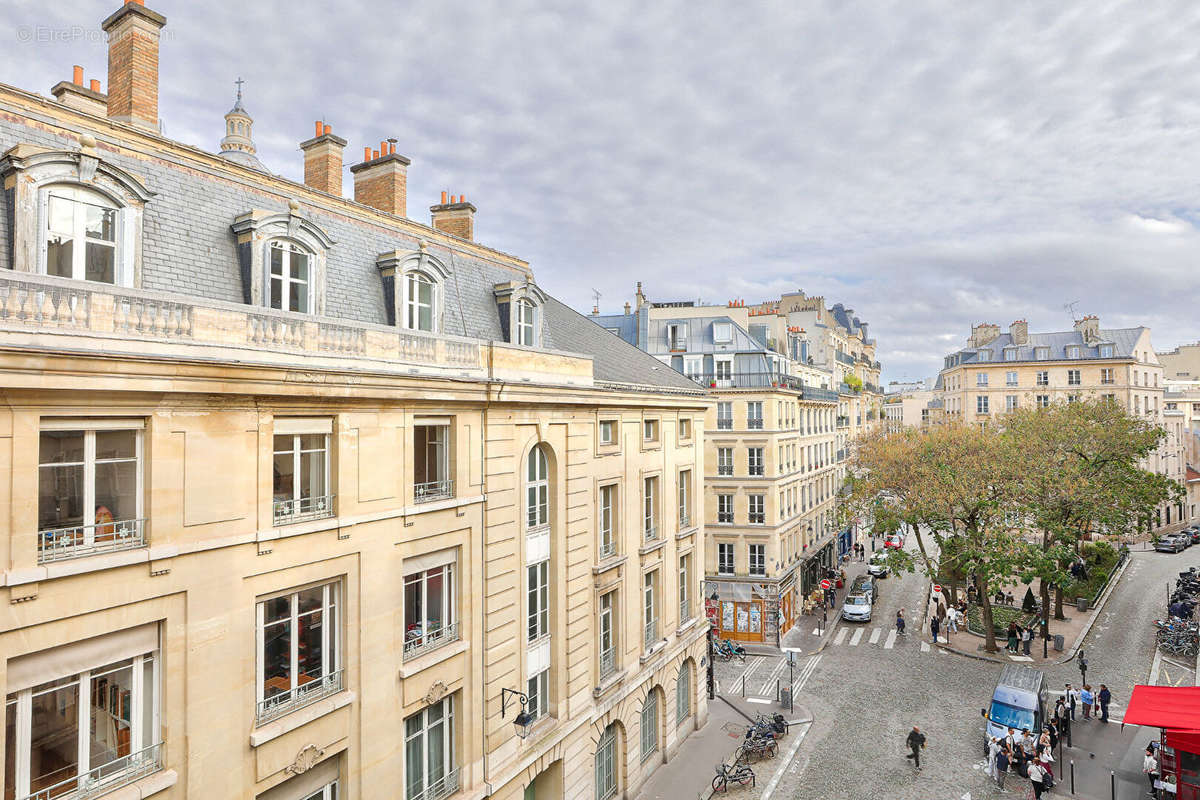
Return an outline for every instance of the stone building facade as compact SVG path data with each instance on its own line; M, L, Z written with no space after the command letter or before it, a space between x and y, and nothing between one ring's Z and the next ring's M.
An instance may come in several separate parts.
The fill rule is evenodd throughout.
M5 800L48 797L258 798L262 800L627 797L706 720L701 483L708 398L702 388L607 334L539 289L528 263L475 242L461 202L449 232L407 218L401 177L409 162L385 142L356 166L373 182L357 203L341 196L341 138L319 122L309 186L267 173L254 153L245 105L229 112L221 155L172 141L158 134L157 33L167 20L131 1L104 22L112 37L108 95L92 84L93 105L53 100L0 84L0 497L0 684L5 702L3 753Z

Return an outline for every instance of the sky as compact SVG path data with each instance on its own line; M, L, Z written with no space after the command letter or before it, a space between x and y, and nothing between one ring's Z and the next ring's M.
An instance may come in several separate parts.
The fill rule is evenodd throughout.
M1029 320L1032 331L1068 330L1073 315L1098 314L1102 327L1150 326L1159 351L1200 339L1200 228L1200 4L1193 2L884 2L546 1L384 4L265 0L239 4L146 0L167 18L160 55L160 114L168 137L216 151L240 75L260 157L278 175L302 179L300 143L320 117L348 141L347 168L364 146L392 137L409 159L408 215L424 223L443 189L477 205L476 240L529 261L541 287L585 313L599 290L602 311L618 311L641 280L651 300L761 301L798 288L854 309L877 340L885 382L933 376L947 353L964 345L972 323ZM106 83L106 46L98 23L118 7L116 0L8 0L0 25L0 81L45 94L77 64Z

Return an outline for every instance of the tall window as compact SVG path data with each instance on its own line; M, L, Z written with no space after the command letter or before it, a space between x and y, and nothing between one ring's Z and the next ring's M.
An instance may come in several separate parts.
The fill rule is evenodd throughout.
M717 447L717 472L718 476L733 476L733 448L729 447Z
M718 402L717 407L717 430L727 430L732 429L733 423L732 402Z
M678 494L678 524L680 529L684 529L691 526L691 509L690 490L692 475L691 470L681 470L679 473Z
M648 650L658 639L657 582L657 570L645 573L643 583L643 609L644 645Z
M332 495L329 491L330 466L329 461L329 433L285 433L274 435L273 492L273 517L275 526L329 516L333 513ZM330 420L314 424L313 430L331 430ZM277 420L277 430L281 427L294 427L290 422L280 425Z
M765 495L761 494L752 494L748 496L748 524L765 524Z
M748 547L749 569L749 574L753 576L766 576L765 544L750 544Z
M658 750L658 706L657 693L654 689L646 697L640 717L641 737L641 758L644 762Z
M616 517L616 501L617 489L616 484L600 487L599 552L599 558L603 559L615 555L615 540L614 529Z
M527 639L531 642L536 640L549 633L549 614L548 593L549 575L548 571L549 561L545 560L527 567Z
M1036 373L1036 386L1048 386L1048 371L1043 370Z
M614 420L604 420L599 423L600 441L600 445L611 445L616 443L616 434L617 422Z
M522 299L517 301L515 309L516 313L516 344L532 347L535 343L535 333L536 309L533 303L527 299Z
M96 427L67 429L49 425L41 430L39 443L38 554L40 563L145 545L142 512L142 446L141 423L133 421L96 421Z
M1018 386L1018 373L1015 371L1007 371L1006 374L1006 386Z
M691 679L690 664L686 661L680 668L676 684L676 725L680 725L691 716Z
M1101 368L1101 384L1114 384L1114 369L1109 367L1109 368Z
M118 282L118 209L104 196L86 189L72 186L53 186L46 191L46 218L44 262L47 275L114 284Z
M985 414L989 413L989 400L988 396L982 395L977 397L977 413L981 414Z
M1018 409L1018 395L1006 395L1006 411L1012 411Z
M1044 408L1049 406L1050 402L1049 395L1036 395L1035 400L1037 408Z
M734 523L733 498L733 494L719 494L717 497L718 504L717 523Z
M762 429L764 424L763 419L763 403L760 401L749 401L747 404L747 429Z
M531 529L549 524L548 509L548 461L543 449L540 445L534 447L530 452L527 459L526 509L527 527Z
M257 625L259 634L257 719L261 721L275 717L339 690L343 687L340 661L340 623L339 582L331 582L272 597L257 603Z
M616 753L616 724L609 724L604 731L599 741L595 758L595 779L596 787L595 796L596 800L610 800L617 794L618 780Z
M683 323L668 323L666 327L668 347L670 351L685 351L687 348L687 326Z
M533 721L549 714L549 668L546 668L527 679L527 691L528 703L525 709Z
M732 385L732 372L733 360L730 358L714 358L714 366L715 380L718 387L727 387Z
M435 283L428 275L419 271L411 271L404 275L404 311L403 318L405 327L412 330L435 331Z
M1081 384L1081 369L1070 369L1067 371L1068 377L1068 385L1077 386Z
M988 373L978 373L976 377L977 377L977 386L982 387L988 386L989 377Z
M679 620L681 625L691 618L691 613L689 592L690 578L691 573L690 566L691 558L690 554L686 554L679 557L679 571L678 575L679 585L679 592L680 614Z
M269 245L269 306L274 309L304 313L310 313L311 279L311 255L295 244L289 242L275 241Z
M405 630L403 652L405 657L413 657L445 644L458 640L459 634L456 613L453 564L445 564L440 566L408 574L404 577L404 602Z
M762 447L751 447L747 449L748 455L748 474L752 476L762 476L764 473L764 455Z
M644 536L646 540L658 539L657 522L658 497L657 488L658 481L657 477L646 477L644 481L643 499L644 503Z
M458 771L455 764L454 745L454 697L450 696L428 706L405 720L405 800L430 800L446 796L458 789Z
M616 650L614 615L616 602L616 590L603 594L600 599L599 630L599 643L600 675L602 679L616 672L615 654Z
M717 570L719 575L735 575L734 546L732 543L718 543L718 566Z
M414 496L417 503L426 502L453 497L453 481L450 477L449 444L450 423L420 424L414 427L415 448L414 483Z

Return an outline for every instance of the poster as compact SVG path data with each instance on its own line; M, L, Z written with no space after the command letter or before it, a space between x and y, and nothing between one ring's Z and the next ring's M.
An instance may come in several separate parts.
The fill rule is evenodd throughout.
M743 608L739 608L737 611L737 632L748 632L748 614L747 610Z
M750 608L750 632L755 633L761 633L762 628L761 607L757 605L752 605Z
M730 631L734 629L734 605L732 601L724 601L722 604L722 619L721 626L723 630Z

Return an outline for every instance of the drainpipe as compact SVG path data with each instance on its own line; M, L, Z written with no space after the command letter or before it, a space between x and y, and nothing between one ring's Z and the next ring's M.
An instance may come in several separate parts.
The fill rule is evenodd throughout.
M485 500L480 506L481 563L479 567L482 577L486 580L486 534L486 513L488 488L487 477L487 434L493 386L496 382L494 376L494 349L495 341L490 341L487 346L488 361L484 403L482 413L482 425L480 433L481 490ZM482 627L479 638L480 644L480 666L482 702L484 710L484 721L482 741L483 747L483 776L486 789L485 797L491 797L493 792L489 774L489 753L487 743L486 715L487 667L486 647L487 623L487 594L484 590L482 601ZM503 392L504 382L499 381L499 392Z

